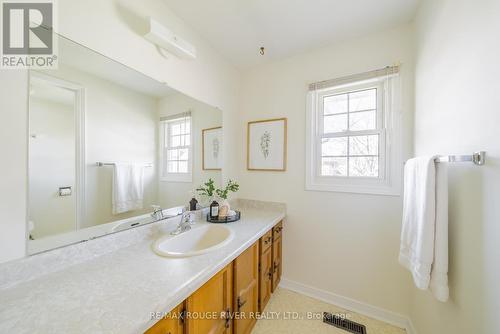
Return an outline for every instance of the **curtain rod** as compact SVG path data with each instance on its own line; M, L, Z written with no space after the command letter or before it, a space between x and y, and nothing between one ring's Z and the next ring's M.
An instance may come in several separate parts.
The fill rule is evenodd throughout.
M389 75L397 74L400 70L400 65L394 66L388 66L383 68L362 73L356 74L334 79L327 80L309 84L309 90L312 91L350 83L357 81L367 80Z
M162 116L160 117L160 121L166 121L185 118L191 116L191 110L189 110L185 112L172 115Z

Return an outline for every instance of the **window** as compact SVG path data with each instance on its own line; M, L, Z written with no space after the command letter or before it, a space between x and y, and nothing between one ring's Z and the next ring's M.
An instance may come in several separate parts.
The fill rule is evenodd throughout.
M161 179L165 181L192 182L192 147L191 118L189 114L169 118L161 120L160 127L160 150L161 172Z
M375 79L349 82L309 91L307 124L308 134L308 148L306 171L306 189L313 190L352 192L383 194L399 194L400 171L397 165L399 157L399 124L395 116L394 103L394 78L383 76Z

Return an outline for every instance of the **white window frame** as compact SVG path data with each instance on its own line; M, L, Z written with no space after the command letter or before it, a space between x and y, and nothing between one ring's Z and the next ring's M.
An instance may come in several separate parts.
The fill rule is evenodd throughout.
M397 76L385 76L374 79L353 82L336 86L310 91L307 96L306 135L306 190L359 193L386 195L392 195L396 196L400 194L402 161L401 154L400 112L396 110L399 103L399 87L393 81ZM379 177L341 176L321 176L321 139L327 137L341 137L357 135L372 135L379 134ZM347 131L331 134L322 134L323 124L323 98L327 96L336 95L370 89L377 88L377 126L375 130L353 131Z
M171 182L192 182L193 156L193 131L192 116L183 116L170 119L161 120L159 124L159 149L160 171L159 169L160 177L160 181ZM165 155L165 151L170 147L170 140L168 130L168 124L174 123L185 119L189 118L190 127L190 131L189 135L190 139L190 145L181 146L175 148L188 148L188 173L182 173L178 172L176 173L164 172L165 167L168 162L167 161ZM166 147L165 145L166 140L168 144Z

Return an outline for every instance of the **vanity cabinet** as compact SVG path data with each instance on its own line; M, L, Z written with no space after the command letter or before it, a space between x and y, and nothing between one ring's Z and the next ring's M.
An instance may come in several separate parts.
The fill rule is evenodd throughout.
M282 273L282 237L283 221L274 226L272 230L273 235L272 256L272 291L274 292L278 286L281 279Z
M272 261L272 229L261 238L259 242L261 246L260 249L259 277L259 312L263 312L263 311L269 300L271 296L272 292L272 274L273 270Z
M251 332L256 322L256 314L263 311L272 294L276 289L281 278L282 268L282 233L283 225L281 221L266 233L255 243L238 256L235 260L220 271L182 303L175 308L165 317L148 330L145 334L209 334L247 334Z
M187 334L209 333L218 334L232 334L232 324L231 315L233 311L233 263L231 263L213 277L187 299L186 306L186 322Z
M258 312L259 286L259 272L258 268L259 264L259 242L256 242L233 261L234 281L234 306L236 314L234 321L234 325L233 329L235 334L245 334L250 333L256 322L256 313Z
M282 238L283 222L280 222L261 237L260 242L259 277L259 311L262 313L271 296L278 286L282 275Z
M273 227L272 232L273 241L275 241L280 238L281 238L283 227L283 222L279 222L276 226Z
M272 292L274 292L277 288L281 279L282 271L282 239L281 237L273 241L272 252Z
M147 334L184 334L184 320L183 318L185 309L184 302L177 306L172 310L152 327L144 333Z

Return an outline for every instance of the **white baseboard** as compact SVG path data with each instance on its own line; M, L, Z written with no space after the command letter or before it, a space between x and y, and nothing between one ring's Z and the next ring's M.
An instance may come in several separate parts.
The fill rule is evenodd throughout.
M313 287L294 281L283 278L281 280L280 287L297 292L302 294L352 311L390 324L405 329L408 334L417 334L409 317L404 315L393 312L346 297L329 292Z

